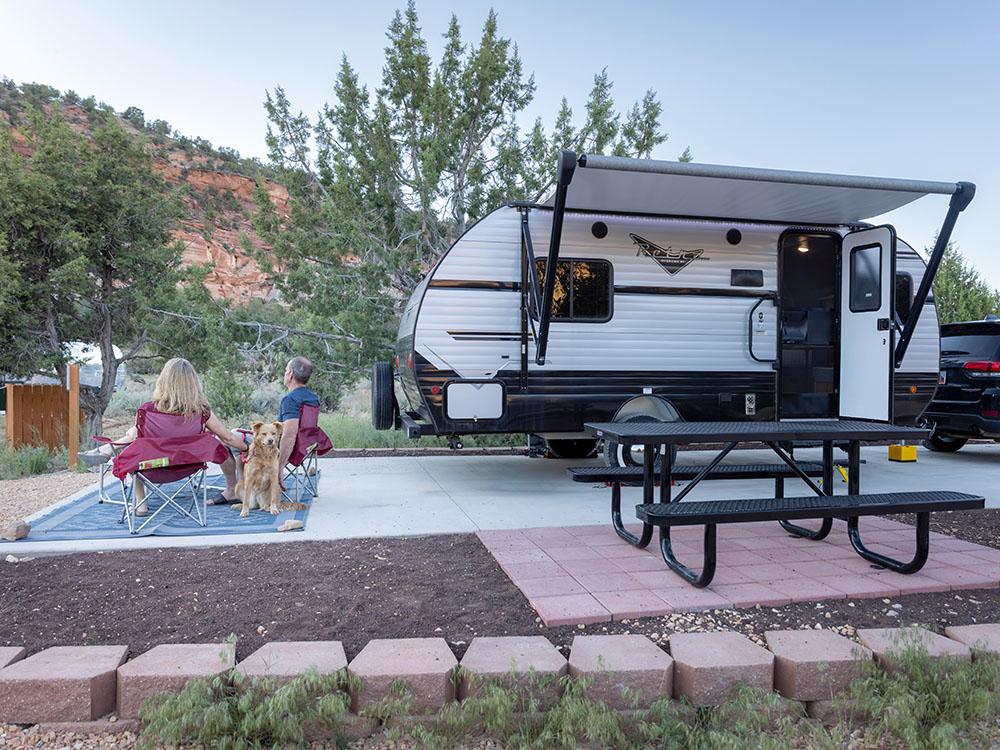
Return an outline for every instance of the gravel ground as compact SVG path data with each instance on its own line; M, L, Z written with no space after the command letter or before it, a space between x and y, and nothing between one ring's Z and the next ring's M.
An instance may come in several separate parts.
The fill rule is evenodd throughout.
M0 748L12 750L43 748L54 750L130 750L138 745L138 737L133 731L115 732L103 732L88 734L69 731L55 731L42 726L24 727L0 724ZM354 741L348 746L349 750L416 750L420 746L411 740L390 738L387 732L379 732L371 737ZM484 739L473 744L458 746L454 750L502 750L501 746L490 740ZM340 750L339 746L331 742L311 744L311 750Z
M53 473L0 481L0 529L41 510L84 488L97 482L97 475L70 471L60 471Z

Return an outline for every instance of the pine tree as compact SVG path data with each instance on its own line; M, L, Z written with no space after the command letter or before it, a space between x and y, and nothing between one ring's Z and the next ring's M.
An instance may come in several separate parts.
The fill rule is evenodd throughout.
M1000 291L992 288L971 265L969 265L953 243L949 243L937 272L934 283L934 298L939 321L945 323L985 319L987 315L1000 313Z

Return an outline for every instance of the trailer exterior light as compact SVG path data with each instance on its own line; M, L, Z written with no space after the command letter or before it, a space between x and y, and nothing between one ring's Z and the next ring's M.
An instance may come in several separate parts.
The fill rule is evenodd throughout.
M413 368L413 354L412 352L408 355L407 360L407 368L408 368L412 370Z
M969 361L964 364L963 368L969 376L977 377L1000 376L1000 361Z
M439 395L441 392L441 387L436 385L435 385L430 388L431 395Z

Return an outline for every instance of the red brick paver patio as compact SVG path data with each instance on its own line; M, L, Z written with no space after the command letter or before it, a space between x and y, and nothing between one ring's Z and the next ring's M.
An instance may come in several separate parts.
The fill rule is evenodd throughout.
M548 626L596 622L668 614L682 611L762 605L779 606L792 602L852 598L870 598L965 589L1000 588L1000 551L932 532L929 560L919 574L903 575L874 568L851 549L844 522L837 520L828 539L818 542L791 537L776 523L731 524L718 527L717 573L707 589L695 589L667 568L660 557L657 535L647 550L637 550L618 538L610 525L510 530L483 530L477 535ZM867 547L902 560L912 557L916 535L913 527L876 516L861 521L862 534ZM695 569L700 568L703 527L674 528L671 535L678 558Z

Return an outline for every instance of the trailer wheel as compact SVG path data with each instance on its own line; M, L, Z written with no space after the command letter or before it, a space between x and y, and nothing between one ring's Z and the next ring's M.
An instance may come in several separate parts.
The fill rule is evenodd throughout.
M388 430L394 426L395 409L393 387L393 373L391 364L383 362L373 364L371 388L371 407L373 427L377 430Z
M571 459L579 459L588 458L594 455L597 449L597 439L547 439L546 443L548 454L554 458Z
M933 432L930 437L922 442L922 445L931 451L951 453L956 452L962 448L967 442L967 438L950 437L937 432Z

